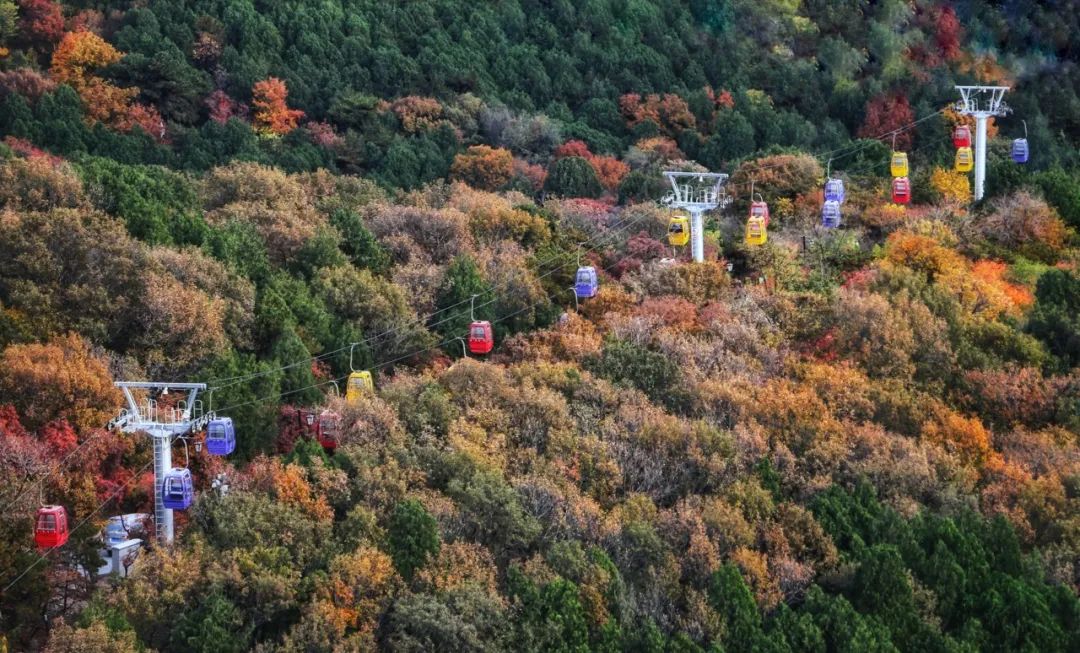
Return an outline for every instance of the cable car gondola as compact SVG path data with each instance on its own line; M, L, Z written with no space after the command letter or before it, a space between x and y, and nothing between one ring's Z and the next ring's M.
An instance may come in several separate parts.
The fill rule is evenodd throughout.
M48 505L38 509L35 520L34 537L36 546L40 549L45 549L62 546L68 541L69 532L66 509L59 505Z
M173 468L165 473L160 490L162 503L165 508L176 510L185 510L192 504L194 493L192 476L188 468Z
M841 218L840 205L838 201L834 200L828 200L824 202L822 209L822 226L828 228L837 228L840 226Z
M471 353L479 355L487 354L492 351L494 344L493 329L490 321L473 321L469 327L468 348Z
M760 200L751 202L749 217L752 218L761 218L767 228L770 220L769 208L767 203L759 199Z
M909 166L907 153L898 151L893 151L891 156L890 167L891 176L895 178L903 177L907 177L909 173Z
M670 218L668 233L668 241L670 245L678 247L684 246L688 244L690 237L690 226L689 219L684 216Z
M972 149L971 147L961 147L956 150L955 163L954 167L957 172L970 172L974 166L974 161Z
M361 343L351 343L349 354L349 363L350 373L347 380L345 398L347 404L355 404L364 394L374 393L374 384L371 372L367 370L357 370L354 364L354 356L355 348Z
M745 240L748 245L755 246L764 245L767 241L767 226L763 217L750 217L747 222Z
M347 380L345 397L348 404L353 404L359 400L363 395L373 393L374 389L373 377L370 371L365 370L351 372Z
M598 290L598 279L595 267L591 266L583 266L578 268L575 281L575 293L578 299L585 299L595 297Z
M334 411L328 410L323 410L317 417L315 424L315 430L316 440L328 454L333 454L338 446L340 429L340 415Z
M911 188L909 179L906 177L898 177L893 180L892 189L892 202L901 205L905 205L909 203L911 198Z
M235 449L235 431L232 419L229 417L213 418L208 422L206 434L206 444L208 452L212 455L225 456L231 454Z
M328 409L324 409L319 412L311 410L297 410L296 415L297 421L301 431L307 436L312 438L329 454L333 454L339 443L340 414Z
M956 148L971 148L971 133L970 128L966 125L957 125L954 130L952 137L953 143Z
M1027 138L1027 132L1026 121L1023 121L1024 131L1024 137L1015 139L1012 144L1010 154L1013 161L1022 164L1027 163L1029 159L1030 150Z
M1029 159L1029 145L1026 138L1018 138L1013 141L1011 148L1011 157L1015 163L1025 164Z
M843 180L830 178L826 182L824 190L825 201L834 201L842 204L846 198L845 189Z

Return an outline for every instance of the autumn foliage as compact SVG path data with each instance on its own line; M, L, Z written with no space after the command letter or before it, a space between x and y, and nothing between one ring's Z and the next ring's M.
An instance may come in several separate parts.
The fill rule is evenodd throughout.
M91 31L67 32L53 53L50 73L55 80L71 85L84 101L89 119L105 122L117 122L127 111L133 99L138 93L137 89L120 88L94 74L98 70L119 60L123 55L110 44Z
M1075 76L1069 16L1043 3L911 3L524 2L308 4L295 12L263 1L255 14L243 3L86 3L0 0L0 534L2 650L91 651L891 651L1080 651L1080 317L1080 191L1076 181ZM163 416L186 409L233 418L238 446L229 456L210 455L200 419L171 452L195 479L194 505L176 513L176 543L157 547L150 532L122 578L99 578L101 531L111 516L152 512L157 498L150 437L103 428L124 404L115 379L207 382L196 405L178 388L148 395ZM973 204L968 176L952 171L951 128L971 121L949 107L956 82L1011 78L1014 115L991 126L986 200ZM669 241L668 170L730 173L719 207L704 214L704 262ZM41 503L64 505L75 527L67 546L36 554L32 519ZM893 138L910 156L911 204L892 204L888 163ZM751 189L772 211L766 245L745 240ZM846 183L840 228L821 224L826 176ZM486 357L467 352L471 322L490 322L496 345ZM1008 140L1022 134L1021 118L1030 128L1031 161L1013 164ZM358 370L370 371L375 387L356 396L344 384ZM577 272L587 265L597 272L597 293L577 293Z
M41 344L14 345L4 350L0 362L0 393L17 408L26 426L37 428L55 420L66 420L80 429L102 427L113 415L120 399L119 392L112 385L112 379L104 360L91 352L89 343L76 334L69 334Z
M224 90L216 89L205 99L205 104L209 111L209 119L219 124L223 124L233 117L244 117L247 108L231 98Z
M943 201L953 204L965 204L970 202L972 195L971 186L967 174L936 167L931 174L930 182L933 188L942 195Z
M121 88L94 74L99 70L120 60L123 54L95 33L87 31L67 32L53 53L50 74L55 80L72 86L83 101L89 120L103 122L123 131L130 131L137 126L150 136L160 141L166 139L165 126L156 108L135 102L134 98L138 95L138 88Z
M858 135L863 138L875 138L882 139L891 145L895 143L896 150L909 150L912 145L912 136L910 131L898 129L913 122L915 117L907 96L900 92L879 95L869 100L865 109L865 118L858 131Z
M1056 259L1071 233L1055 210L1040 199L1024 191L1012 196L996 200L988 213L980 219L979 228L990 239L1008 247L1019 249L1029 256L1049 262Z
M674 136L684 129L693 128L696 121L685 100L675 94L653 94L645 95L630 93L619 97L619 108L628 125L632 127L646 121L651 121L669 135Z
M510 179L513 169L513 160L512 155L508 150L488 147L484 145L470 146L467 151L456 156L450 171L453 178L458 179L476 188L483 190L495 190L506 184Z
M609 191L615 190L618 185L630 170L629 165L613 157L597 155L592 153L584 142L579 140L570 140L556 148L553 155L556 159L567 157L579 157L585 159L594 170L602 186Z
M257 130L267 135L280 136L289 133L297 127L299 119L304 116L304 112L296 109L290 109L287 105L288 90L285 82L275 77L271 77L255 83L252 90L252 105L254 125Z
M432 129L437 125L443 113L443 107L435 98L415 96L408 96L399 99L392 103L390 108L400 121L404 130L408 133L415 133Z
M26 36L39 48L46 49L59 41L64 33L63 7L60 3L53 0L19 0L20 30Z

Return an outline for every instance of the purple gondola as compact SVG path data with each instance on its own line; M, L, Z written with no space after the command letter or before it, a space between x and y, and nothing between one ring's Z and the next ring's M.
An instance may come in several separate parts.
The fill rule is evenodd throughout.
M177 510L185 510L192 504L194 495L192 475L187 468L174 468L165 473L160 490L162 504L165 508Z
M208 452L213 455L224 456L231 454L235 449L235 431L232 419L228 417L223 417L210 420L207 426L206 439L206 443Z
M822 212L822 226L828 228L836 228L840 226L841 218L840 203L835 200L829 200L823 203Z
M1014 162L1023 164L1029 160L1029 145L1026 138L1018 138L1013 141L1011 149L1011 157Z
M576 275L575 286L575 293L579 299L585 299L594 297L597 293L598 289L598 283L597 272L593 266L584 266L578 268Z
M835 201L842 204L845 200L845 189L843 181L840 179L828 179L825 185L824 193L826 201Z

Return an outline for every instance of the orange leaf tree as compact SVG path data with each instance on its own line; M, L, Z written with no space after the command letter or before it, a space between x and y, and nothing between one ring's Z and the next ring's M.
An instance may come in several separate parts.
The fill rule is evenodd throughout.
M305 115L303 111L288 108L287 103L288 90L284 81L275 77L271 77L255 84L253 88L253 96L252 105L254 109L254 122L256 130L263 134L277 136L287 134L296 128L299 120Z
M982 467L992 452L990 434L978 418L964 416L946 407L940 406L932 418L923 424L922 437L942 445L948 450L957 453L964 463Z
M44 343L12 345L0 354L0 394L15 406L27 427L35 429L53 420L64 419L80 430L102 425L110 419L121 400L105 361L92 353L88 343L77 334L69 334Z
M332 573L316 588L316 603L339 633L354 632L367 637L373 637L380 618L395 596L401 590L402 579L396 574L391 557L372 547L363 546L353 552L339 556L331 562Z
M590 163L596 171L598 177L602 185L609 191L614 191L622 180L630 171L629 165L612 157L606 156L594 156L590 161Z
M435 98L416 96L407 96L397 100L391 105L390 109L398 118L404 130L408 133L416 133L430 130L436 127L443 115L443 107Z
M451 168L451 176L464 182L475 188L486 190L495 190L504 185L510 180L513 170L513 158L509 150L494 148L484 145L477 145L468 147L466 152L456 155Z
M936 27L934 35L934 40L940 54L946 61L953 61L961 56L962 27L954 9L947 6L939 8L936 14Z
M52 56L50 73L55 80L72 86L82 99L90 120L114 123L127 114L129 105L139 90L132 88L121 88L95 75L94 71L112 64L121 59L123 54L99 36L89 31L78 31L65 34Z
M633 127L645 121L652 121L668 135L675 136L685 129L694 129L696 121L694 116L685 100L674 94L650 94L644 97L639 94L632 93L621 96L619 100L619 107L629 127Z

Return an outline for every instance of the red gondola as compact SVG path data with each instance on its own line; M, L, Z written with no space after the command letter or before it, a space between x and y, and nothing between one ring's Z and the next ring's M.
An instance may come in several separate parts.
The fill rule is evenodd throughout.
M493 349L494 341L492 325L489 321L473 321L470 326L468 341L468 348L471 353L479 355L487 354Z
M316 438L319 443L327 453L333 454L338 445L340 425L340 416L335 411L325 410L319 414L316 429Z
M66 510L63 506L55 505L41 507L37 512L35 524L35 542L38 548L44 549L62 546L67 542L69 535Z
M751 203L749 215L750 218L762 218L766 227L769 225L770 219L769 208L767 203L759 200Z
M340 414L325 408L319 412L300 409L295 413L300 432L306 436L312 438L329 454L333 454L339 444L340 420Z
M971 132L969 127L965 125L958 125L954 130L952 138L953 139L953 143L956 148L971 147Z
M909 203L911 198L911 187L908 177L898 177L893 180L892 189L892 202L901 205L905 205Z

